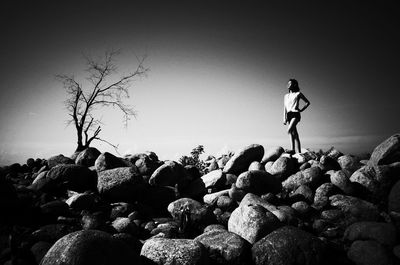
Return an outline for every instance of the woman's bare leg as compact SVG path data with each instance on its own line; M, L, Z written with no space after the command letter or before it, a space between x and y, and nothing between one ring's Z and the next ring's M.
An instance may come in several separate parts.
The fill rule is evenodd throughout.
M300 152L301 154L301 145L298 132L297 129L297 127L294 127L294 131L293 129L294 135L294 140L299 154Z
M290 136L291 143L292 147L292 151L295 152L295 148L296 136L297 132L296 125L298 122L296 118L292 118L290 122L289 121L288 129L288 133ZM297 138L298 140L298 136L297 134Z
M291 149L294 153L295 151L295 137L293 132L291 132L293 131L289 132L291 143Z

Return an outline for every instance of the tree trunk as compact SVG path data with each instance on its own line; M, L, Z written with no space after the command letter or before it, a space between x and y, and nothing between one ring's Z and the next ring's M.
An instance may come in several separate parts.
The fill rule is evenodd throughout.
M77 143L77 147L75 151L76 152L80 152L84 150L89 147L88 143L87 145L83 145L82 129L77 129L77 139L78 137Z

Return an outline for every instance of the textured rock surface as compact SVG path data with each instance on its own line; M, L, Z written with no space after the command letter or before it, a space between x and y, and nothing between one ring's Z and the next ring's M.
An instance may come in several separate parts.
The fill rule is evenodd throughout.
M349 241L362 240L374 240L378 242L383 245L393 247L396 242L397 237L396 234L397 234L395 226L392 224L380 222L357 222L347 227L347 228L344 234L344 238Z
M93 147L90 147L80 152L76 158L75 161L76 164L88 167L90 167L94 165L96 160L101 153L99 150Z
M299 186L304 185L308 185L311 187L316 187L319 183L321 181L322 173L320 168L318 167L310 167L310 168L303 170L305 171L300 171L294 174L285 180L282 184L283 188L287 189L288 190L294 190L298 188Z
M184 169L182 165L174 161L166 161L166 162L155 170L151 176L149 180L149 184L157 186L170 186L174 187L177 184L179 184L185 181L185 177L186 175Z
M363 241L359 240L352 243L347 255L348 255L349 259L353 261L356 265L388 265L393 264L390 257L390 253L381 245L377 242L372 240Z
M253 261L256 265L260 264L277 265L300 265L324 264L325 245L319 239L312 235L295 227L286 226L276 230L263 238L253 245L252 250Z
M193 240L187 239L172 239L154 238L146 241L143 246L141 251L141 255L153 263L150 264L169 265L202 265L208 264L208 259L206 251L203 245Z
M247 170L252 162L255 161L261 161L264 155L264 150L263 146L257 144L253 144L239 150L235 153L233 157L230 158L223 169L224 173L229 173L237 175Z
M400 134L395 134L384 141L376 147L371 155L370 160L371 164L378 165L389 164L391 163L400 161Z
M351 195L354 191L354 189L352 185L348 175L342 170L337 170L339 171L335 171L330 174L330 179L331 183L337 187L344 193L348 195Z
M232 232L239 235L246 240L251 244L253 244L266 235L271 232L275 229L280 225L279 219L274 215L261 206L245 205L241 205L233 211L229 219L228 224L228 231Z
M75 163L74 160L68 157L63 156L65 155L60 154L60 155L53 156L47 159L48 167L51 168L52 168L57 165L62 164L73 164Z
M294 161L291 159L287 157L279 157L272 165L267 171L269 173L281 181L285 180L288 177L293 173L294 169Z
M261 161L261 163L265 164L266 163L270 161L274 161L279 158L282 153L284 153L284 149L280 146L275 147L267 148L265 151L265 153Z
M236 187L245 191L246 192L250 192L256 194L264 194L269 192L273 193L277 193L281 191L281 184L279 180L265 171L257 170L252 171L246 171L239 175L236 181Z
M115 265L136 264L140 264L139 256L132 252L126 244L119 240L114 239L107 233L95 230L88 230L84 231L78 231L67 235L58 240L50 249L44 257L40 265L79 265L94 264Z
M346 221L350 224L359 221L377 221L380 217L378 208L373 204L364 200L355 197L342 195L334 195L329 198L331 206L336 207L344 213L346 217Z
M200 242L205 248L210 260L213 264L233 264L231 265L247 264L251 257L250 244L240 236L234 233L222 230L214 230L209 232L201 234L193 240Z
M190 219L192 223L196 226L203 225L205 226L209 224L213 221L213 217L211 209L203 205L199 202L195 200L188 198L182 198L172 202L168 206L168 211L174 219L179 221L181 217L182 212L186 206L188 208L190 215Z
M97 158L94 166L70 164L71 160L60 155L51 161L29 158L24 165L16 163L0 168L0 250L0 264L35 264L43 258L44 264L126 264L127 259L132 264L240 264L398 264L400 255L399 233L400 229L400 181L400 163L396 157L395 139L391 139L379 150L382 160L368 160L370 155L356 157L342 153L333 147L328 152L304 150L301 154L292 155L278 148L263 157L269 161L261 163L263 148L257 145L248 146L237 152L235 159L231 153L216 157L209 155L205 161L206 169L193 165L185 165L170 161L161 162L153 152L140 153L119 158L104 153ZM223 172L232 166L236 174ZM140 251L146 255L138 259ZM294 166L289 170L292 161Z
M94 166L95 164L96 171L98 171L98 172L106 170L120 167L124 167L128 166L128 163L126 162L121 158L115 156L107 152L104 152L99 155L95 161Z
M98 178L97 189L100 195L109 200L114 201L131 201L139 198L143 191L143 178L139 174L135 167L124 167L122 168L117 168L103 171L98 173Z

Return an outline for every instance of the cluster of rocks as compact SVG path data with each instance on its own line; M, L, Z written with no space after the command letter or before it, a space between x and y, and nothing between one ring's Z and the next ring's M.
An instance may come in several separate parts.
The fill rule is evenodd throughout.
M376 147L366 159L342 153L334 147L324 153L309 151L292 155L281 147L265 149L257 144L244 147L233 154L207 159L208 173L202 175L196 167L183 165L174 161L160 161L155 153L151 152L119 157L90 148L69 157L58 155L46 159L28 159L25 165L14 164L0 169L0 264L39 264L46 265L69 264L73 265L90 264L266 264L274 265L311 264L400 264L400 242L398 234L400 230L400 134L395 134Z

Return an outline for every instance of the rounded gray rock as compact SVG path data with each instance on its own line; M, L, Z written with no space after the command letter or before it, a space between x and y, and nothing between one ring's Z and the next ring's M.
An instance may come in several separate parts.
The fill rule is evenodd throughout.
M254 144L245 147L237 151L229 160L226 164L223 169L224 173L229 173L237 175L247 170L252 162L255 161L261 161L264 155L264 149L262 145Z
M297 189L299 186L304 185L308 185L312 188L316 188L316 187L321 181L322 176L322 172L320 168L315 166L308 168L303 171L300 171L292 175L285 180L282 184L283 188L291 191Z
M270 192L272 193L276 193L280 192L282 187L280 181L276 178L265 171L257 170L253 170L251 171L247 171L240 174L236 181L236 187L245 191L248 192L260 195Z
M71 233L61 238L51 247L42 260L41 265L85 265L89 264L110 265L118 265L141 264L138 256L134 254L126 244L120 240L115 239L107 233L96 230L83 230Z
M144 257L152 263L150 264L169 265L203 265L208 264L208 259L206 251L203 245L200 243L190 239L173 239L157 238L153 238L146 241L142 247L140 255Z
M200 242L205 248L207 252L211 262L214 264L226 265L230 264L235 265L243 265L248 264L248 262L251 258L251 248L249 243L244 239L238 235L234 233L225 230L214 230L209 232L201 234L193 240Z
M363 241L359 240L353 242L350 247L347 254L348 258L356 264L359 265L387 265L392 264L391 257L390 259L390 254L382 245L377 242L373 240L369 240Z
M397 233L396 228L393 224L380 222L369 222L363 221L365 222L360 222L354 223L346 228L344 235L344 239L351 241L360 240L374 240L380 243L380 244L392 247L395 245L397 238Z
M313 265L324 264L325 246L321 240L309 233L291 226L285 226L278 229L269 234L254 244L252 248L252 255L255 265L262 265L266 264L271 265Z
M98 177L97 189L100 195L105 198L111 201L131 201L141 197L143 190L144 182L142 177L134 167L121 167L123 168L118 168L106 170L99 172Z
M374 164L375 165L382 165L389 164L395 162L399 162L400 160L400 134L395 134L385 140L376 147L371 155L370 159L370 163Z
M288 177L293 173L294 169L294 162L291 158L285 157L279 157L272 165L267 171L269 173L280 180L281 181L285 180Z
M99 150L93 147L88 147L88 148L80 152L76 158L75 161L76 164L88 167L90 167L94 165L97 158L101 153Z
M270 161L274 161L280 157L283 152L284 154L284 150L281 146L277 146L275 147L267 148L265 151L265 153L261 161L262 164L264 164Z
M97 172L120 167L124 167L128 166L126 162L121 158L117 157L110 153L106 152L100 154L95 161L95 165L94 163Z
M266 235L274 230L280 226L280 221L275 215L259 205L241 205L233 211L229 219L228 224L228 231L235 233L242 237L246 240L251 244L253 244Z

